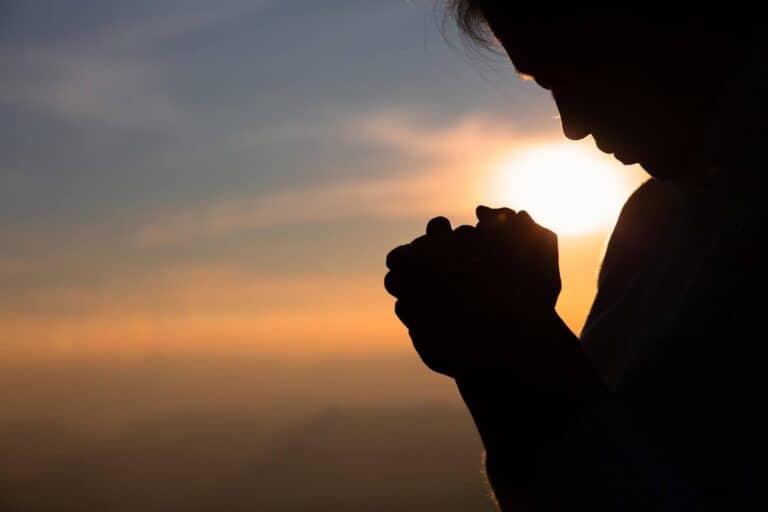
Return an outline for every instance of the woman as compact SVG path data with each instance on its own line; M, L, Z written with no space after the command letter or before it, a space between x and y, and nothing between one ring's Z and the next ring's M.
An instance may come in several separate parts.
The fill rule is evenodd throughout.
M455 379L486 447L486 473L501 510L763 510L768 505L763 477L763 390L765 274L761 244L765 190L760 124L765 110L764 45L756 15L745 11L736 15L710 7L674 15L657 6L631 14L586 7L559 12L550 5L526 9L502 0L456 0L451 3L460 27L476 41L501 43L516 69L550 91L560 113L564 135L573 140L592 135L599 149L627 164L640 163L651 176L626 202L607 247L592 309L579 338L566 327L553 308L560 288L556 237L523 212L477 207L478 224L453 230L445 217L429 221L425 235L390 252L385 287L398 299L395 308L422 359L432 369Z

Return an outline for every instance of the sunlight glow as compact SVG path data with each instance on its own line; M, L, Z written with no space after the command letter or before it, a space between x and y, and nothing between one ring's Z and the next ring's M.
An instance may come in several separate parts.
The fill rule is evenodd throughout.
M561 235L578 235L608 229L614 224L623 203L631 189L631 185L623 182L621 164L597 152L592 148L572 143L548 143L517 150L513 154L504 156L492 170L490 196L496 203L488 206L504 205L517 210L527 210L537 222Z

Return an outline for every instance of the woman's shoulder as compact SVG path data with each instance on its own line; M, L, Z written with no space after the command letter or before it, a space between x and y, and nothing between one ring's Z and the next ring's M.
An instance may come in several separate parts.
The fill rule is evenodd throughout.
M658 228L663 226L675 217L673 211L681 206L679 194L675 187L653 178L646 181L630 195L621 210L611 236L611 243L617 242L622 243L641 244L653 237Z
M627 235L634 236L656 225L670 220L671 211L681 207L682 194L679 189L672 184L653 178L646 181L631 194L622 208L615 226L613 235Z
M684 193L677 187L672 184L651 178L645 182L630 195L622 208L608 243L601 267L598 285L604 285L607 279L621 280L631 274L630 267L652 259L661 252L671 243L681 235L679 225L689 209L688 202Z

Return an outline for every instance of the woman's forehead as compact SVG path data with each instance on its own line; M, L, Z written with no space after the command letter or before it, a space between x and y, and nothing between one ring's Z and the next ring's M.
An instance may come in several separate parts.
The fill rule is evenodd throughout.
M613 75L620 76L648 70L648 66L665 67L668 54L673 53L672 49L636 33L625 32L613 38L612 31L597 32L590 30L588 24L576 27L565 27L556 33L532 32L530 28L516 31L512 26L494 28L494 34L510 58L511 62L519 73L532 76L542 83L570 77L577 78L588 75Z

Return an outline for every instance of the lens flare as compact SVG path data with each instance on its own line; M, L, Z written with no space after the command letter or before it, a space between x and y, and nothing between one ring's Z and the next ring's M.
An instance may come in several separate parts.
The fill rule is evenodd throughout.
M610 229L615 222L624 201L631 190L631 185L623 179L626 172L620 164L590 148L571 143L540 144L519 150L502 158L492 171L490 197L499 205L509 206L515 210L527 210L537 222L561 235L577 235Z

